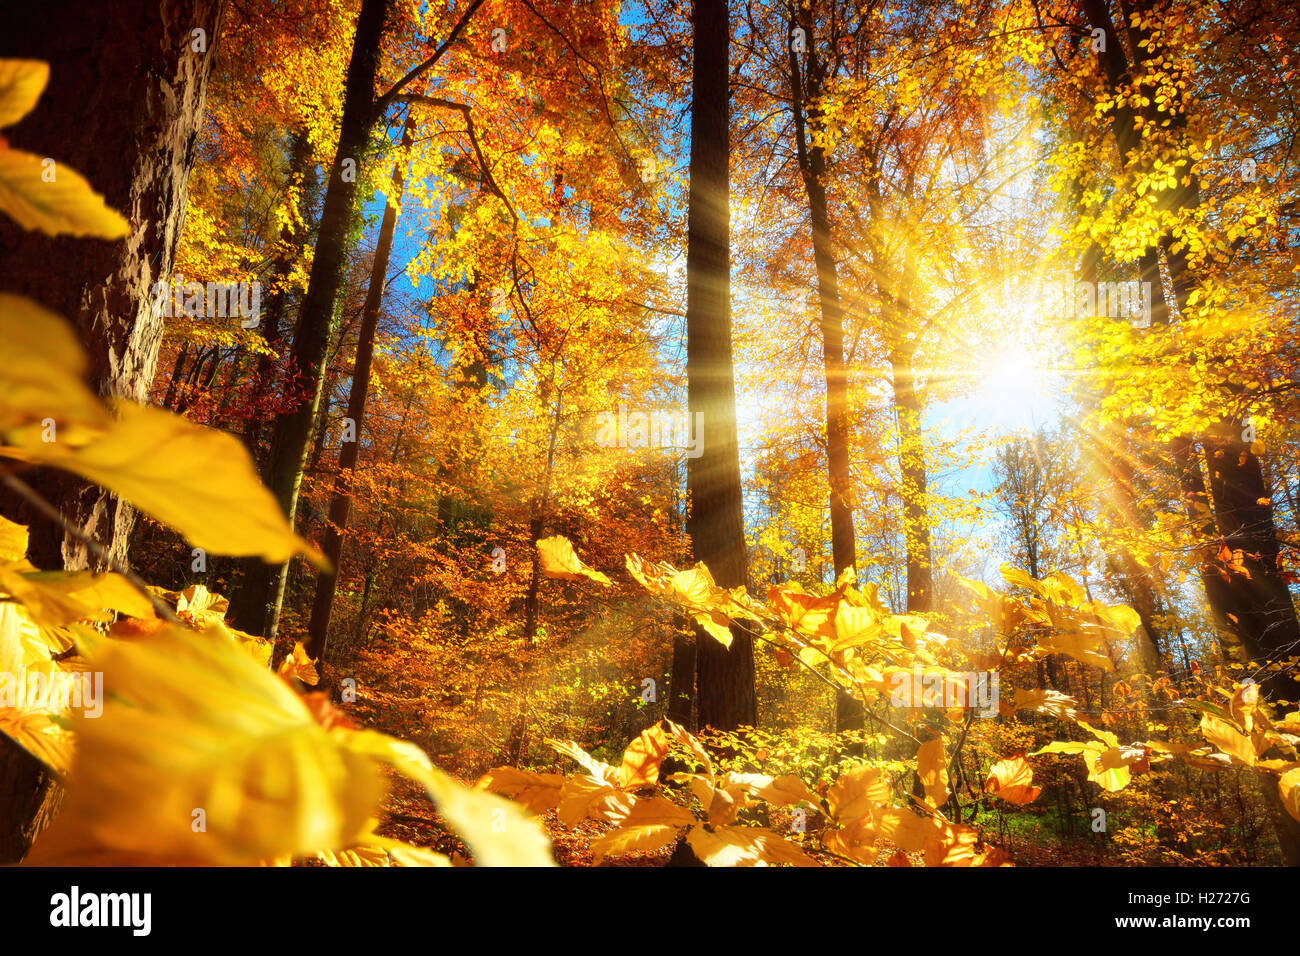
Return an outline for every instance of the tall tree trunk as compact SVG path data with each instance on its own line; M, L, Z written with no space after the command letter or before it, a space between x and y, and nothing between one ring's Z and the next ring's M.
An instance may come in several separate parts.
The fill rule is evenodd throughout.
M922 430L922 406L915 388L915 373L912 353L896 349L891 356L894 398L900 442L899 458L904 504L904 529L907 558L907 613L914 613L932 610L933 592L932 564L927 493L927 479Z
M692 712L695 693L696 664L697 650L689 619L684 615L673 615L673 641L669 693L668 718L688 729L692 729Z
M808 125L817 126L820 116L805 112L805 103L821 93L822 71L815 41L808 43L806 54L806 85L794 49L789 52L790 73L797 156L808 202L820 308L826 399L827 458L833 566L837 578L846 570L856 571L856 550L852 505L847 380L843 351L843 313L833 249L825 185L827 168L824 148L813 139L810 145ZM866 722L863 704L841 690L836 695L836 731L864 728ZM813 39L811 14L805 31Z
M49 3L0 5L0 56L43 60L50 64L50 81L32 113L4 133L11 146L49 157L78 171L131 223L132 233L122 241L46 236L0 220L0 283L5 291L27 295L73 322L90 357L89 382L100 394L144 401L152 384L164 322L152 309L152 284L168 279L186 215L188 178L193 162L224 0L173 0L86 5L75 0L53 0ZM79 527L97 539L115 560L124 560L134 515L130 508L99 489L72 478L47 474L33 478L33 485ZM92 560L83 545L14 501L3 500L5 512L31 526L30 559L40 567L86 568ZM204 53L193 49L192 30L204 30ZM52 264L64 279L49 280Z
M80 172L131 225L131 234L123 241L58 237L23 231L7 219L0 221L0 288L31 297L73 322L90 357L90 383L100 394L144 400L153 381L164 319L153 314L151 286L169 278L185 218L188 186L224 0L174 0L88 4L70 0L0 4L0 57L40 59L50 64L50 81L33 112L4 134L12 146L45 156ZM0 735L0 864L21 860L53 810L59 796L52 777L27 754ZM103 544L113 559L125 562L133 517L132 509L98 488L53 472L33 476L30 484L77 526ZM93 563L84 546L12 499L0 499L0 511L31 526L30 558L38 567L80 569ZM204 30L204 51L194 50L193 30ZM57 267L60 280L50 281L51 267Z
M365 410L369 389L377 323L385 289L393 239L402 201L404 183L403 164L412 141L413 120L409 112L401 138L402 154L393 172L393 194L386 205L375 250L366 298L364 302L352 377L347 416L352 422L354 440L342 444L339 465L333 488L323 550L333 567L318 573L315 596L305 650L310 658L321 658L325 652L342 556L343 536L347 529L353 496L351 476L359 457Z
M1248 573L1229 571L1229 586L1235 611L1234 628L1251 660L1261 667L1259 683L1270 700L1300 701L1300 683L1292 672L1276 669L1262 670L1295 654L1300 645L1300 629L1289 589L1280 572L1280 551L1269 493L1263 480L1260 464L1232 425L1204 437L1203 446L1216 525L1225 549L1240 554L1240 562Z
M693 69L687 267L687 353L688 405L691 416L702 416L702 454L687 463L688 514L687 529L695 558L705 563L721 587L743 586L747 576L731 339L729 209L729 25L727 0L697 0L694 8ZM738 626L733 626L730 649L697 628L697 689L700 725L724 730L757 723L752 639Z
M294 522L303 472L323 390L323 367L336 323L336 314L344 280L351 235L358 211L357 183L368 155L375 116L375 83L382 35L390 0L362 0L346 82L339 141L326 189L312 268L296 331L292 352L292 373L307 397L292 411L276 419L269 475L271 487L290 521ZM268 639L275 639L289 566L289 562L251 577L245 586L254 590L242 600L251 613L250 625Z
M244 440L250 452L263 468L270 456L263 451L263 441L265 418L257 410L273 390L276 369L286 330L285 318L290 298L287 285L294 266L301 259L311 231L302 218L306 211L302 204L301 189L311 172L312 153L309 139L305 130L299 129L293 133L286 193L298 197L298 212L282 226L272 264L266 307L263 311L259 330L268 347L277 355L260 354L257 359L249 403L250 414L244 429Z
M273 391L278 364L282 356L287 327L286 318L290 298L286 285L296 262L302 257L312 230L300 219L306 212L299 192L297 214L282 226L273 260L269 292L261 320L260 331L266 343L276 354L258 356L248 403L248 417L243 430L244 442L257 465L264 483L269 480L271 444L266 437L266 418L260 408ZM239 583L230 600L228 619L243 630L259 633L264 628L266 595L270 579L269 569L259 557L236 559ZM298 191L312 174L310 141L305 130L299 129L293 133L287 190Z

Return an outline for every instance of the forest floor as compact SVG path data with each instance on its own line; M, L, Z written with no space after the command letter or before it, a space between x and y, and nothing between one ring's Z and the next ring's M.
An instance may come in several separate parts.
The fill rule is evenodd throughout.
M427 746L436 729L431 725L425 681L409 667L410 661L397 660L386 646L382 651L359 653L349 665L347 675L356 679L356 699L347 706L348 718L358 725L425 745L435 762L471 786L478 775L454 754L438 752ZM381 835L445 853L456 861L467 855L467 848L442 822L422 786L385 767L390 789L384 804L384 815L377 832ZM552 843L552 851L558 866L593 866L590 843L614 827L587 819L571 830L559 823L554 811L547 811L542 818ZM604 860L603 866L665 866L674 851L671 846L652 853L634 853ZM336 685L343 673L326 665L322 674L323 686Z
M428 684L410 658L420 658L418 646L405 660L386 643L358 654L347 666L347 675L356 679L356 699L345 708L353 723L421 744L439 765L471 785L487 766L467 766L459 753L439 750L430 743L447 734L445 726L439 731L427 690ZM442 822L423 788L409 779L386 769L390 785L378 834L443 853L458 862L467 855L467 848ZM1005 833L998 842L1020 866L1110 866L1120 864L1086 845L1062 846L1059 842ZM593 866L591 843L614 826L587 819L572 829L561 825L553 809L542 814L557 865L586 867ZM668 865L675 851L672 844L656 852L627 854L605 859L600 865L620 867L658 867ZM327 665L322 671L323 686L336 686L343 673ZM824 865L846 865L844 861L813 852ZM878 858L882 863L893 855L893 846L884 846ZM921 864L920 854L911 854L913 865ZM547 770L563 771L559 766Z

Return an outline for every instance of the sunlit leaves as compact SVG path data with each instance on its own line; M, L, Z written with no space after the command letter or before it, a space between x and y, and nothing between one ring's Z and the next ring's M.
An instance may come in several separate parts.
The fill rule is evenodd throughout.
M351 751L370 756L391 766L409 778L423 785L442 816L470 848L477 863L483 866L553 866L549 839L538 820L526 815L512 802L485 790L469 788L437 768L420 748L408 742L370 731L345 732L344 741Z
M1009 803L1021 805L1034 801L1041 793L1041 788L1032 786L1032 770L1022 752L995 762L991 767L984 786L985 792L992 794Z
M917 769L918 777L924 789L926 802L936 809L947 801L948 782L946 740L941 736L924 742L919 749L917 757Z
M827 793L827 803L832 816L841 820L850 820L865 816L877 805L887 803L890 797L891 790L888 780L884 778L880 769L863 765L850 770L840 775Z
M87 360L75 333L66 321L29 299L0 292L0 338L5 344L7 361L0 368L0 434L27 426L40 426L47 419L52 419L58 427L81 425L98 428L109 422L109 411L83 382Z
M1226 721L1207 713L1202 716L1200 729L1205 739L1234 760L1248 766L1253 766L1256 762L1257 753L1249 738Z
M350 751L319 726L292 690L221 637L170 628L142 642L99 642L91 660L113 690L100 717L76 719L77 749L66 806L32 851L31 862L71 864L124 862L242 864L353 844L363 834L383 792L378 770L365 756ZM205 829L195 828L195 809L204 811Z
M236 437L200 426L156 408L119 403L113 420L78 446L63 441L43 442L34 437L0 451L20 460L67 469L115 492L155 518L181 532L190 544L215 554L259 556L270 562L281 562L301 552L319 564L325 560L319 551L293 534L273 495L261 484L247 451Z
M1135 769L1141 771L1147 769L1149 762L1148 749L1143 745L1121 746L1114 734L1107 731L1099 731L1080 719L1077 724L1096 739L1085 742L1069 742L1055 741L1036 751L1034 755L1061 753L1082 755L1088 774L1088 780L1095 782L1108 792L1116 792L1127 786Z
M724 827L697 827L692 828L687 836L687 841L697 856L710 866L763 866L772 863L784 863L800 866L817 866L816 862L791 842L768 831L756 828Z
M541 571L549 577L567 580L579 580L588 579L609 587L612 583L607 576L586 566L578 557L570 541L562 536L557 535L549 538L538 540L536 544L540 559Z

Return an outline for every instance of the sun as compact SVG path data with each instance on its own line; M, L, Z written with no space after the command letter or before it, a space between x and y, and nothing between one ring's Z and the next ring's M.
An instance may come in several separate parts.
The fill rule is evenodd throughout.
M1034 430L1059 418L1063 388L1051 341L1037 327L1012 330L994 340L978 358L971 397L972 413L978 419L971 424L1003 431Z

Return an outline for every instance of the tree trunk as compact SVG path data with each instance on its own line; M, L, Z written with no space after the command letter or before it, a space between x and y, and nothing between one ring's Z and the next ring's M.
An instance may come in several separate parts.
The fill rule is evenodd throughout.
M696 644L686 615L674 615L673 624L674 632L670 677L668 718L688 729L692 729L692 711L695 689L696 663Z
M368 154L375 117L375 83L382 35L390 0L362 0L347 77L339 141L327 186L308 287L299 318L292 353L292 373L307 396L295 409L276 420L269 476L271 487L292 525L296 516L301 480L322 395L324 364L334 330L340 293L344 283L350 240L357 214L357 182ZM275 640L289 566L289 562L251 577L247 586L256 589L243 599L246 607L264 609L258 630L269 639Z
M318 573L314 603L309 625L309 635L305 650L310 658L322 658L326 649L329 626L335 597L343 545L343 535L347 529L353 496L351 474L358 461L365 410L369 390L376 330L386 284L393 238L400 211L404 181L402 164L412 141L413 121L409 112L400 141L403 154L394 170L392 179L394 191L386 206L375 250L366 298L364 302L352 377L347 416L353 422L354 440L342 444L338 473L335 477L323 549L333 568Z
M152 383L163 329L163 317L152 314L152 284L168 280L185 218L188 185L224 0L175 0L89 4L66 0L51 0L42 4L0 4L0 56L48 61L51 78L34 111L4 134L13 147L48 156L82 174L131 225L131 234L122 241L47 236L22 230L7 219L0 220L0 288L33 298L74 323L90 359L89 384L102 395L144 400ZM51 776L35 760L0 735L0 864L20 861L58 803L58 791ZM125 562L133 517L132 509L102 490L60 473L34 474L29 482L73 523L104 545L112 559ZM0 511L32 528L29 557L40 568L82 569L92 565L86 547L11 499L0 498ZM205 52L193 49L191 30L204 30ZM50 281L52 265L64 279Z
M244 443L257 464L263 482L267 481L272 448L266 438L266 418L261 411L261 406L274 388L278 361L283 353L289 296L285 287L293 267L305 250L312 229L292 221L283 225L277 244L266 307L263 311L260 331L267 345L276 352L275 356L263 354L258 356L248 403L248 417L243 430ZM237 559L239 586L230 599L228 619L242 630L260 634L265 624L265 596L270 580L269 569L259 557ZM310 142L304 129L294 132L287 189L299 188L312 174ZM300 202L299 214L306 214Z
M259 330L268 347L280 353L285 335L285 317L290 298L286 287L294 266L304 253L310 229L298 218L305 214L299 193L299 214L284 224L279 235L273 260L266 307L263 311ZM259 413L259 407L273 390L278 356L262 354L257 357L253 383L249 399L249 417L244 428L244 440L250 452L263 468L269 457L263 450L264 416ZM288 179L285 190L290 196L299 191L311 172L311 147L306 131L300 129L293 134Z
M833 564L836 578L847 569L857 570L850 467L847 377L843 353L843 318L825 188L826 162L823 148L815 142L808 144L807 125L819 121L818 115L805 115L805 100L821 95L821 69L815 43L808 43L806 91L795 51L789 51L792 103L795 122L796 151L808 201L821 316L826 402L827 459ZM865 712L862 703L840 690L836 695L836 731L865 728ZM807 35L812 38L812 22L808 24Z
M1225 549L1240 553L1240 563L1248 573L1229 570L1228 587L1236 619L1233 626L1251 660L1263 669L1294 654L1300 646L1300 629L1287 583L1280 576L1280 552L1272 507L1266 503L1271 496L1264 483L1260 463L1236 432L1224 427L1205 439L1203 445L1216 524ZM1261 688L1270 700L1300 700L1300 682L1287 671L1275 670L1259 674Z
M747 575L732 355L730 307L729 178L729 25L727 0L697 0L694 10L694 47L687 261L687 353L688 405L690 414L702 416L702 454L687 463L688 514L687 529L695 558L705 563L721 587L743 586ZM733 626L730 649L697 628L697 687L700 725L728 730L757 722L752 639L738 626Z
M895 408L898 420L900 472L904 502L904 528L907 557L908 614L932 610L933 588L927 493L927 480L922 431L922 407L915 390L915 374L912 354L896 350L891 356Z
M144 401L153 382L164 317L152 315L152 285L169 278L187 207L187 190L224 0L174 0L87 5L73 0L52 0L48 3L0 5L0 56L43 60L50 64L50 81L32 113L4 133L11 146L51 158L82 174L131 225L132 233L121 241L50 236L23 230L7 218L0 222L0 288L33 298L74 323L90 359L89 383L99 394ZM31 484L78 526L103 544L113 558L124 562L133 518L131 509L103 491L71 477L46 473L33 478ZM14 501L1 499L6 513L31 526L30 558L38 567L81 569L93 561L83 545ZM193 50L191 30L205 30L205 53ZM50 281L50 270L55 264L64 280Z

